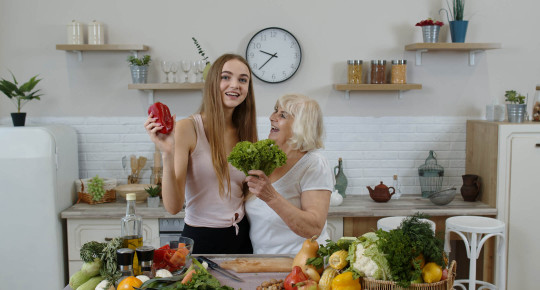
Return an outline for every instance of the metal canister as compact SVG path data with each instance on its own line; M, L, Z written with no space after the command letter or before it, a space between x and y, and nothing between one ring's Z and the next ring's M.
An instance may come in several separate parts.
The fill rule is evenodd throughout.
M386 60L372 60L371 63L371 84L382 84L386 83Z
M405 84L406 82L407 61L405 60L392 60L391 77L391 83L396 84Z

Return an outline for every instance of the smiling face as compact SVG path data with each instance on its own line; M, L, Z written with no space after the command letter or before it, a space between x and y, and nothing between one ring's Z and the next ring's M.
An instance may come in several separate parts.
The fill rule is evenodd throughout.
M274 112L270 115L271 127L270 133L268 139L274 140L279 147L283 150L288 146L287 141L293 136L293 132L292 127L294 120L294 116L291 114L285 111L280 107L277 104L274 108Z
M246 65L237 59L233 59L226 62L223 66L221 74L220 88L223 104L225 108L235 108L246 99L249 87L250 77L250 71Z

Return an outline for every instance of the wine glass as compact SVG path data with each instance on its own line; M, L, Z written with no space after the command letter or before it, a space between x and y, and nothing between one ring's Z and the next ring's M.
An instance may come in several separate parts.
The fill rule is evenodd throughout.
M181 63L182 68L185 74L185 81L187 84L188 80L188 75L190 71L192 66L192 62L188 60L182 60Z
M169 74L171 71L171 62L162 60L164 61L161 61L161 65L162 69L165 74L165 82L163 83L168 83L169 81Z
M196 65L197 71L200 75L200 77L198 79L199 82L204 82L203 75L204 70L206 66L206 61L204 60L198 60Z
M171 80L169 81L172 83L176 82L176 73L178 70L178 63L176 61L172 61L171 64L171 71L173 75Z

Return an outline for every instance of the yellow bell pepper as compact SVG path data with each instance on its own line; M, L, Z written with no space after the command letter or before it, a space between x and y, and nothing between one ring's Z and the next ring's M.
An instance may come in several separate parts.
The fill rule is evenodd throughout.
M337 275L332 281L332 290L361 290L361 285L359 279L353 279L353 273L351 272L344 272L344 273Z

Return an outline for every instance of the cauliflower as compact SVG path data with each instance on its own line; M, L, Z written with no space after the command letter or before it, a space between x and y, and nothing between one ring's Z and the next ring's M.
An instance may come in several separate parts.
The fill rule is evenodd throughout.
M363 277L369 277L380 280L390 280L390 269L385 255L378 249L377 244L378 236L373 232L368 232L359 238L350 245L348 260L350 261L350 269Z

